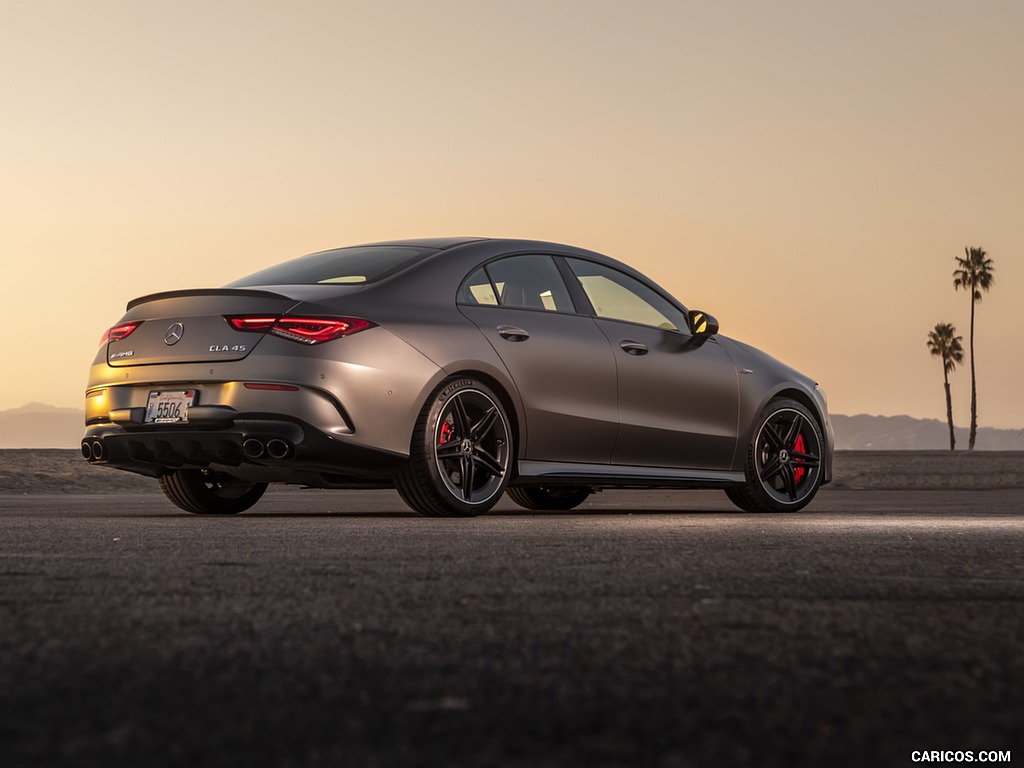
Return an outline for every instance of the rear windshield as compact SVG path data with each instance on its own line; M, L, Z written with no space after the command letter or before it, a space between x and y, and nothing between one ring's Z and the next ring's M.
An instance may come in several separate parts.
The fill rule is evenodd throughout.
M436 253L436 249L408 246L369 246L338 249L320 252L297 258L268 268L229 283L224 287L239 287L273 285L313 285L317 284L360 285L382 279L398 272L427 256Z

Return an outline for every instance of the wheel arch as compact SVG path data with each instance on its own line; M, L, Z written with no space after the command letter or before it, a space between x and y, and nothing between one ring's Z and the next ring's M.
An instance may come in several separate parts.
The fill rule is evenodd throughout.
M765 405L773 400L786 398L798 402L802 405L807 408L814 417L819 429L824 437L826 430L825 422L817 404L812 397L802 390L797 388L785 388L773 394L766 402Z

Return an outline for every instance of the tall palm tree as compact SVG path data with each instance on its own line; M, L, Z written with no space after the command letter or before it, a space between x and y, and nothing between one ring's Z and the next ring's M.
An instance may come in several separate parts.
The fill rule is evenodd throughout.
M971 419L968 450L974 450L977 430L977 404L975 358L975 305L982 300L982 291L988 292L994 280L994 267L993 262L982 248L965 248L965 257L956 257L958 268L953 273L955 289L969 290L971 295L970 337L971 389Z
M939 322L928 335L927 345L932 355L941 357L943 364L945 390L950 443L950 451L955 450L955 438L950 385L948 375L955 370L956 364L962 364L963 358L962 337L957 335L955 327L951 324Z

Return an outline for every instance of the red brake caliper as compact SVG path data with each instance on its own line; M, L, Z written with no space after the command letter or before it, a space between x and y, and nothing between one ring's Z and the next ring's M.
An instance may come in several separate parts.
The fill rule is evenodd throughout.
M794 451L801 453L805 452L805 443L802 434L799 434L794 445ZM795 483L799 485L807 471L799 466L794 468L794 475ZM803 462L803 459L796 458L793 462Z
M452 429L448 422L446 421L442 423L439 444L445 444L451 439Z

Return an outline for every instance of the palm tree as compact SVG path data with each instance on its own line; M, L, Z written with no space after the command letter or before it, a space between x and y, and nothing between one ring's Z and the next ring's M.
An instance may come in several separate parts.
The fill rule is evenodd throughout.
M955 440L950 385L948 377L949 373L955 370L956 364L962 364L963 358L962 337L957 335L955 327L951 324L939 322L929 334L927 345L932 355L941 357L943 364L945 390L950 443L950 451L955 450Z
M969 450L974 450L977 430L977 403L975 361L975 305L982 300L982 291L988 292L994 280L994 267L993 262L982 248L965 248L965 257L956 257L958 268L953 273L955 289L969 290L971 295L970 337L971 389L971 420L969 436Z

